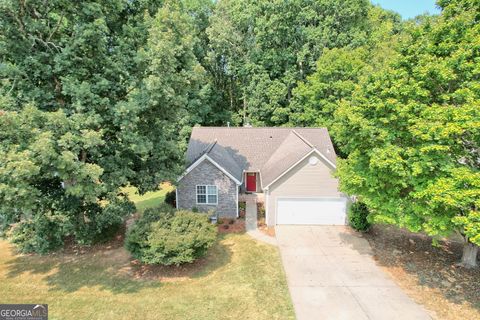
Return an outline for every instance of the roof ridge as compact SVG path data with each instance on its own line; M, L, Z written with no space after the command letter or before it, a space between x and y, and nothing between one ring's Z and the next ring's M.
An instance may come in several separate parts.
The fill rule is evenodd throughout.
M208 146L207 147L203 153L204 154L208 154L213 148L216 144L217 143L217 139L216 139Z
M312 144L305 138L294 129L292 129L292 132L298 136L302 141L312 148L316 149L315 148L313 144Z

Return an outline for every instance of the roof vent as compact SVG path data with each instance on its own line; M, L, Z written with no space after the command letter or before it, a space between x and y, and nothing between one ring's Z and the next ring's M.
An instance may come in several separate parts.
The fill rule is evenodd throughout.
M250 128L253 126L248 122L247 122L243 125L245 126L243 127Z
M315 166L319 161L319 159L317 157L313 156L312 155L309 159L309 163L311 166Z

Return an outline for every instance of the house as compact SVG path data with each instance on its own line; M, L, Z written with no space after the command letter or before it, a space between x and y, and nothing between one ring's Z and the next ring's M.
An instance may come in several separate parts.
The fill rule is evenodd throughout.
M177 208L186 209L196 208L200 211L216 211L220 217L238 217L238 200L247 199L265 203L266 221L269 226L281 224L311 224L342 225L346 223L346 210L347 198L338 190L338 180L332 174L336 168L336 155L326 128L318 128L195 127L192 131L186 156L187 163L185 173L178 179L177 194Z

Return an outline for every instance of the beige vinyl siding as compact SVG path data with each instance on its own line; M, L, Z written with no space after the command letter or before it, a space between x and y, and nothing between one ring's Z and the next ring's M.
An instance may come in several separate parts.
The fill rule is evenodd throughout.
M319 197L338 197L342 196L338 189L338 180L333 177L333 169L322 159L318 156L316 156L320 161L315 165L309 165L309 156L297 165L269 187L268 205L268 225L275 225L275 223L277 197L304 197L308 198Z

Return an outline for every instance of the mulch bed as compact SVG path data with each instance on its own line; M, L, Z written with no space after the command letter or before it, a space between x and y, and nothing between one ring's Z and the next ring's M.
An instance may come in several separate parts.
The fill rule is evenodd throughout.
M220 234L233 233L244 233L245 231L245 220L241 219L220 219L217 225L218 231Z
M462 255L462 243L448 240L441 241L437 247L432 246L432 239L426 235L416 234L390 226L374 226L370 232L365 234L365 238L369 240L377 261L414 300L423 305L429 310L434 312L433 316L439 319L480 319L480 268L474 269L465 269L456 265Z

